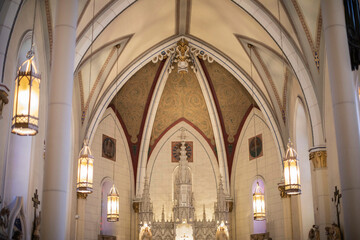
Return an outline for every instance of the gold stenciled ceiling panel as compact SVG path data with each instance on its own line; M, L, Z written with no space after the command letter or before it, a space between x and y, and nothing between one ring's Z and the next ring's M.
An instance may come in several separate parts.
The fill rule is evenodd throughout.
M172 124L178 120L184 118L189 121L202 131L203 134L210 140L212 144L215 144L213 131L206 103L196 76L191 69L187 74L181 74L177 73L177 67L171 72L168 78L160 100L154 123L151 138L151 144L152 146L162 133Z
M158 69L160 62L155 64L150 62L133 75L130 79L121 89L114 98L110 104L113 104L120 115L130 136L132 144L138 142L138 136L140 132L141 124L149 93Z
M234 138L238 131L238 129L243 118L252 103L252 98L245 88L243 87L235 77L216 62L210 63L204 61L207 70L210 76L211 82L214 88L216 96L218 100L221 113L224 120L225 130L228 136L226 140L230 143L233 143L235 139Z

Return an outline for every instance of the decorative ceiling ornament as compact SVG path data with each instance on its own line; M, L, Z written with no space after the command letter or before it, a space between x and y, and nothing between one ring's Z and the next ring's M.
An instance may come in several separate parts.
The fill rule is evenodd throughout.
M174 63L177 63L178 73L188 73L189 66L194 72L197 72L197 69L194 63L194 57L198 57L210 63L212 63L214 60L208 53L201 49L199 49L193 46L189 46L189 41L182 37L176 44L176 46L172 46L162 51L152 59L152 62L155 63L163 60L169 57L171 58L169 67L167 70L170 74L175 68Z
M211 63L215 60L213 58L204 51L202 50L200 50L194 47L191 47L191 50L190 50L192 54L196 57L198 57L204 60L205 61L209 61L207 62Z
M158 63L156 62L161 61L171 56L175 53L175 47L171 47L171 48L161 51L161 53L155 56L152 60L153 63Z
M179 41L178 41L176 49L176 54L174 60L173 58L173 62L177 63L178 71L178 73L187 73L189 65L190 65L191 68L193 68L193 60L191 55L190 54L190 49L188 45L188 41L185 39L183 38Z

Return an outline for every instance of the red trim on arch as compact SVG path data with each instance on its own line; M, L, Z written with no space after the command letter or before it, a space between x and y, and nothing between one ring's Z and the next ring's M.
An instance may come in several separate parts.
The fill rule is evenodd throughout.
M176 125L182 121L188 124L192 127L198 132L202 135L202 136L207 142L212 150L213 150L214 154L216 157L217 159L217 155L215 151L215 145L212 144L210 139L195 125L187 119L183 117L175 121L164 130L156 140L153 145L150 145L150 151L148 155L148 160L146 161L149 161L149 159L153 151L158 143L165 134Z
M233 144L234 148L231 155L230 156L233 164L233 161L234 155L236 151L237 143L239 139L240 134L243 128L245 122L251 112L253 108L257 108L256 106L252 105L250 105L247 110L243 117L238 129L238 130L234 138L235 139ZM231 170L229 175L231 176Z
M126 136L129 149L131 156L133 167L134 177L135 189L136 187L137 171L139 159L139 155L141 143L144 127L145 122L149 108L150 103L154 92L155 87L157 83L161 72L165 63L165 61L161 61L158 69L156 73L151 87L148 96L143 113L139 133L137 136L138 141L136 143L132 143L131 141L131 137L128 132L125 124L119 113L112 102L108 107L111 107L115 113L124 131Z
M219 118L222 132L223 134L223 138L225 145L225 149L227 160L229 178L231 178L232 169L234 154L236 150L236 146L238 141L238 138L242 129L246 119L251 111L254 105L250 105L249 107L238 127L237 133L235 134L234 139L235 139L233 143L229 143L228 140L228 133L227 135L223 117L220 106L219 101L216 94L215 89L208 71L203 60L199 58L198 58L205 75L207 81L209 85L214 101ZM230 147L232 148L230 153Z

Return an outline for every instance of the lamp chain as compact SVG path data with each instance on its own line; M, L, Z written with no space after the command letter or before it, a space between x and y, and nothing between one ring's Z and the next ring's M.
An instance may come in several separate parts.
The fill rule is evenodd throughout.
M281 52L283 48L282 33L281 19L280 8L280 0L277 1L278 9L278 18L279 22L280 34L280 42Z
M118 72L118 64L119 52L120 44L118 44L115 46L117 49L117 56L115 60L116 62L116 74L115 79L117 78ZM117 158L115 158L113 170L113 180L115 185L115 171L116 163L115 165L116 159ZM116 116L114 119L114 137L116 141ZM115 82L116 86L115 95L117 94L117 88L116 79ZM114 146L115 148L117 147L115 146Z
M277 1L278 9L278 16L280 32L280 49L284 57L279 58L281 59L282 67L282 72L281 70L282 76L280 76L284 78L284 84L285 82L285 81L287 70L285 66L285 62L284 61L286 56L285 55L283 48L283 41L282 30L281 17L280 4L280 0ZM283 115L285 111L285 109L281 109L282 113L283 119L285 115Z
M91 85L92 69L92 63L93 55L92 57L93 50L93 46L94 36L93 38L94 32L94 24L95 18L94 20L95 10L95 0L93 0L93 10L92 19L91 34L91 38L90 53L89 58L90 56L90 62L89 77L88 90L89 88L88 97L89 104L87 105L89 109L90 104ZM90 111L88 111L88 109L84 109L84 110L90 117Z
M33 44L35 32L34 29L35 31L35 24L36 14L37 4L37 0L35 0L34 12L33 21L32 33L31 40L31 44L30 49L27 55L28 58L30 58L34 55L33 51L33 47L34 43Z
M258 180L258 170L257 153L257 142L256 133L255 116L255 111L254 102L252 102L253 110L252 108L253 113L254 123L254 150L256 166L256 174ZM252 51L253 45L249 44L250 52L250 69L251 79L253 80L252 93L252 101L254 101L254 87L255 81L253 79L253 72L252 55Z

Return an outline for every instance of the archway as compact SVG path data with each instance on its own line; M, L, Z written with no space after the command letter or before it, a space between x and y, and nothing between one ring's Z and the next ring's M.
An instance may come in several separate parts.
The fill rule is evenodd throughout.
M271 109L270 104L257 88L251 79L248 79L248 76L242 72L241 68L216 51L203 42L191 37L185 37L189 42L189 46L196 48L202 51L206 54L210 56L233 75L246 89L249 92L254 96L255 101L264 115L276 144L276 150L281 157L284 148L283 147L282 139L276 123L274 114ZM117 77L107 89L99 101L94 110L88 123L85 137L92 141L95 130L104 111L117 92L130 78L137 71L148 62L158 55L170 48L175 46L182 36L180 36L169 40L153 48L145 55L125 71L122 75ZM138 165L138 172L136 181L137 185L137 195L141 192L144 181L146 161L142 158L141 161ZM167 69L170 63L169 62L163 67ZM225 165L221 161L220 165Z

